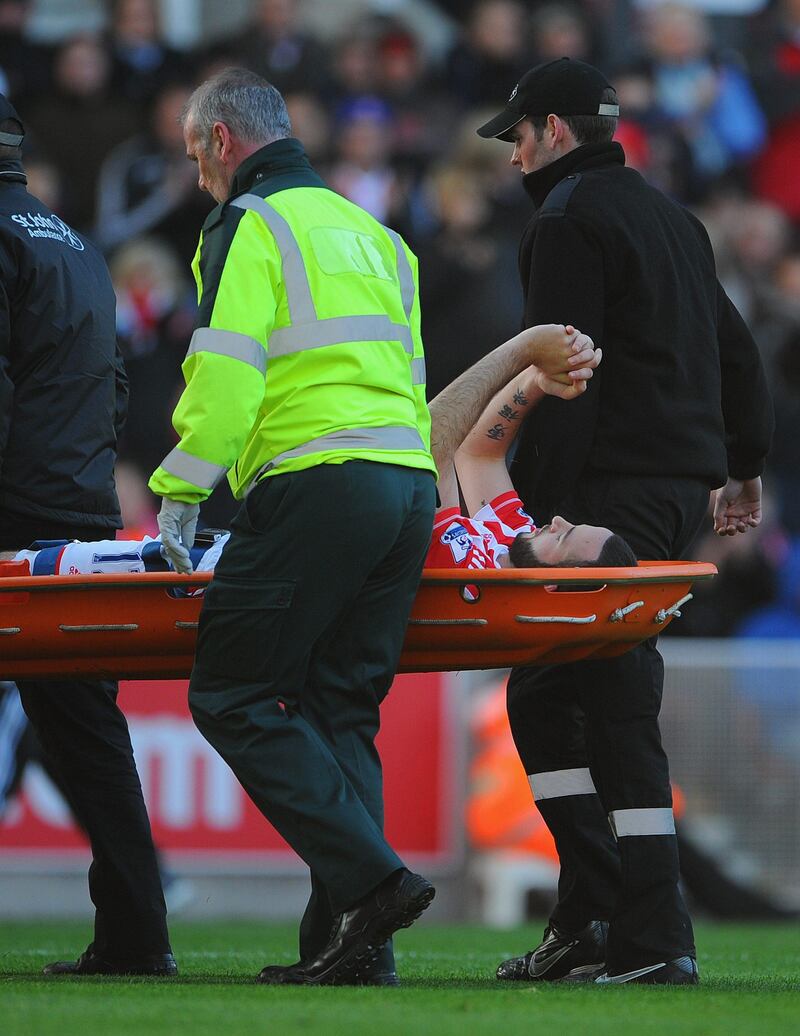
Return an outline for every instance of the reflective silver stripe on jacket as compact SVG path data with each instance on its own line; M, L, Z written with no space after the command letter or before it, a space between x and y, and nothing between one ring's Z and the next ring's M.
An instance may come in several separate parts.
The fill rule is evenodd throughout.
M416 292L412 268L409 261L401 238L396 232L387 227L383 228L392 241L396 252L398 274L400 285L403 305L406 318L410 321Z
M609 821L616 837L664 835L675 835L675 828L673 812L671 808L631 808L612 811L609 815Z
M275 238L281 255L283 267L283 278L291 324L307 324L317 320L317 315L311 292L304 259L293 232L287 221L271 206L264 199L252 194L246 194L230 202L231 206L258 212L265 221Z
M232 358L253 366L264 376L266 372L266 353L264 347L255 339L249 336L225 330L208 328L197 328L193 335L186 356L199 352L207 352Z
M276 240L283 263L283 280L291 322L290 326L273 330L269 338L269 355L277 357L316 348L354 342L399 341L409 356L413 355L414 347L410 326L396 323L383 314L318 319L302 252L288 222L264 200L253 194L246 194L231 202L232 206L257 212L265 220ZM401 239L395 231L383 227L395 247L399 283L405 316L410 322L416 291L412 268ZM425 384L419 378L419 365L412 372L413 384Z
M387 426L341 430L316 438L278 455L259 469L253 477L248 492L254 487L260 477L284 461L311 454L334 450L420 450L425 451L426 447L417 429L406 426Z
M314 323L275 329L269 337L269 356L279 356L341 343L399 341L409 355L413 353L413 344L410 327L392 322L386 315L359 315L318 320Z
M164 459L160 466L170 474L186 482L204 489L213 489L225 475L228 469L222 466L211 463L175 447Z
M412 360L411 367L413 385L426 385L426 366L424 357L419 357Z
M532 774L527 777L535 800L539 800L587 794L596 794L596 789L588 768L573 768Z

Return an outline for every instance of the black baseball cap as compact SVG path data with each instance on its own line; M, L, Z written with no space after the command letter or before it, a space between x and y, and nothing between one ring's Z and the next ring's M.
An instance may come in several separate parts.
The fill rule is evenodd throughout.
M7 119L13 119L17 121L21 128L21 132L17 134L13 133L0 131L0 145L5 145L11 147L20 147L24 139L24 127L21 119L13 105L4 95L0 94L0 123Z
M535 66L524 74L514 88L503 111L476 131L481 137L510 140L509 131L527 116L545 116L552 113L565 116L592 115L619 116L619 105L600 102L602 93L612 87L602 73L591 65L566 57Z

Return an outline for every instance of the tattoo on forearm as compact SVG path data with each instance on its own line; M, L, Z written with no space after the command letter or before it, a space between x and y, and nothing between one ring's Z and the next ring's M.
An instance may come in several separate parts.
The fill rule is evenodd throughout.
M520 420L522 416L520 410L514 407L527 407L530 401L523 388L517 388L513 394L513 403L504 403L497 412L497 415L509 424ZM506 427L499 422L487 430L487 437L496 441L505 438Z

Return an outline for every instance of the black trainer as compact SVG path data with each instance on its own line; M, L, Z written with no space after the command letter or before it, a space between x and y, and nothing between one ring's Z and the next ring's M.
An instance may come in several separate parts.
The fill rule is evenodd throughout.
M174 957L171 953L159 955L149 955L127 959L120 958L116 959L101 957L90 947L75 961L62 961L49 964L43 968L43 975L67 975L78 976L101 975L135 975L157 977L175 977L178 973L178 967Z
M336 917L328 944L313 959L288 967L279 979L279 984L323 985L354 984L358 974L372 969L384 944L397 930L410 926L430 904L435 895L435 888L422 876L400 869L392 874L351 908ZM275 974L269 967L260 972L258 980L267 984L275 984Z
M572 934L561 931L552 923L545 929L542 944L522 956L504 961L497 968L496 977L501 980L524 981L554 981L562 979L573 971L580 972L587 970L598 972L604 970L608 922L596 920L590 922L577 933Z
M689 956L683 956L675 959L646 966L623 973L613 974L604 971L592 980L596 984L653 984L676 985L698 985L699 978L696 960Z

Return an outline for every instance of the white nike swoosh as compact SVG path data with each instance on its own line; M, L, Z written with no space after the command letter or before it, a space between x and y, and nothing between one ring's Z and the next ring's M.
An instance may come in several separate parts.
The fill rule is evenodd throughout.
M569 952L576 944L573 942L555 952L545 960L543 966L532 957L529 967L529 973L532 977L537 978L547 973L553 966L556 963Z
M655 971L666 966L666 962L662 962L657 964L618 975L601 974L595 981L596 984L604 984L608 983L615 984L622 984Z

